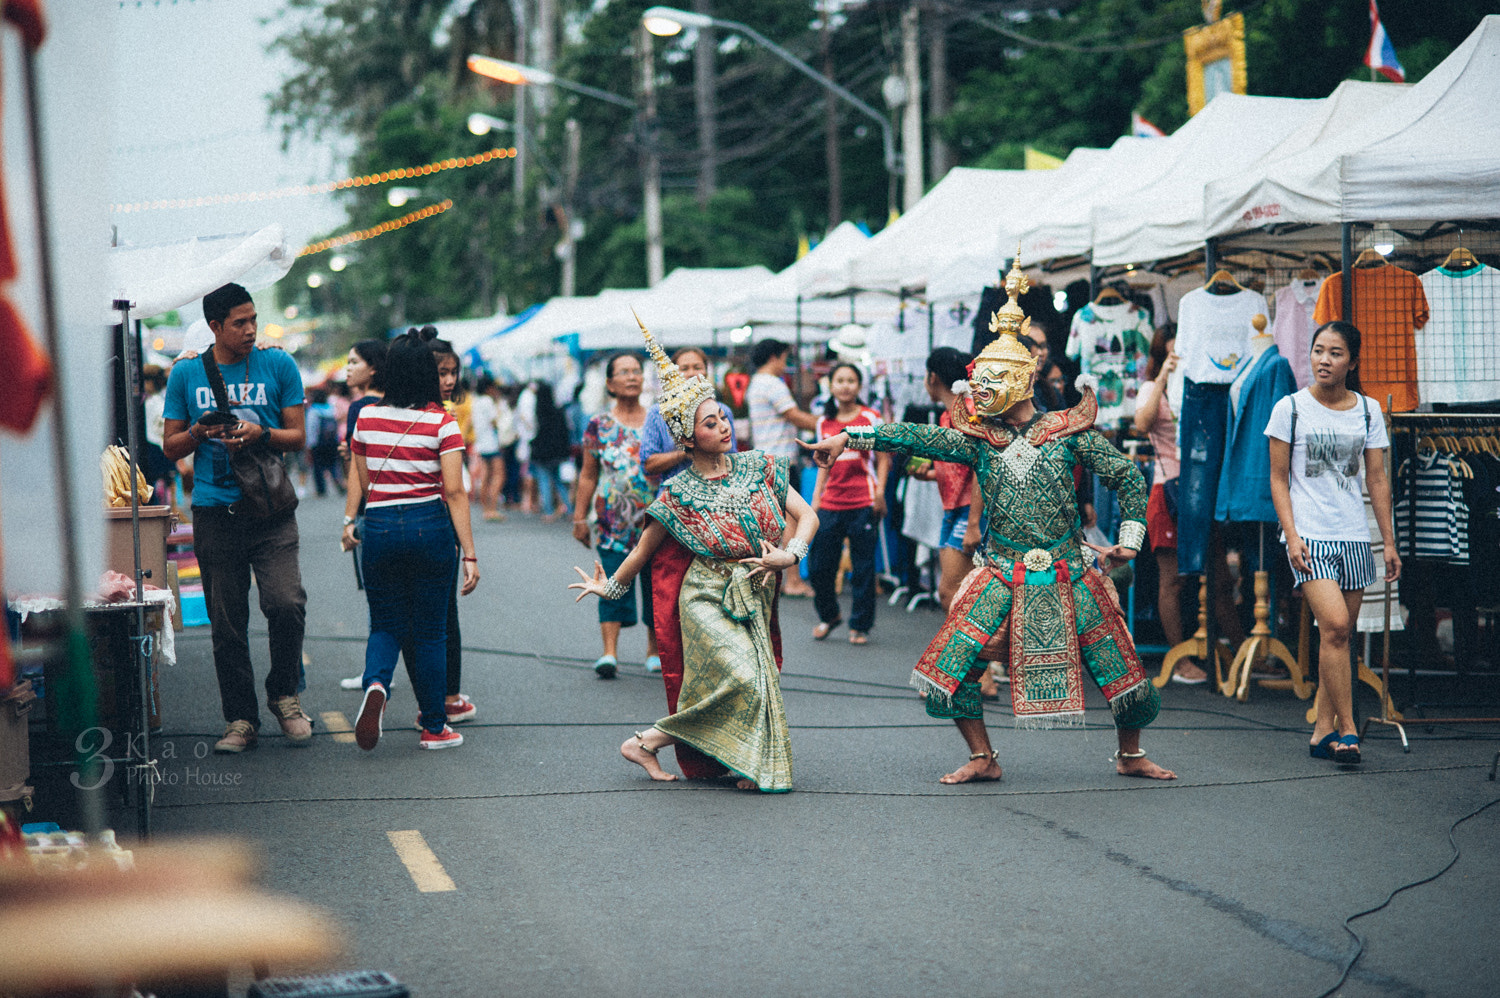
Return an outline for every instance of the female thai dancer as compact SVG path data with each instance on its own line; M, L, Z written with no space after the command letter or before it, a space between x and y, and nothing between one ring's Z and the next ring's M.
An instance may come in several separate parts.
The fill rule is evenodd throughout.
M797 564L817 530L818 516L789 484L789 463L757 451L731 453L729 424L723 419L711 385L701 378L685 379L647 333L647 343L663 377L661 412L673 434L691 456L692 467L673 478L647 510L649 522L638 543L609 578L597 561L592 579L580 568L579 596L618 597L669 537L692 552L678 599L682 633L684 677L676 711L623 743L620 753L660 782L678 779L662 769L656 757L661 747L682 742L714 758L740 776L739 788L781 793L792 788L792 767L789 737L779 683L772 617L779 571Z
M421 712L420 748L439 749L460 745L464 739L448 726L443 697L446 680L444 653L450 595L462 565L460 593L469 594L480 580L470 521L468 497L462 476L464 446L455 419L442 409L437 362L419 333L412 331L390 343L385 370L386 397L360 412L351 446L361 487L367 498L363 542L366 592L371 612L364 679L365 693L354 734L360 747L369 751L378 744L391 676L404 643Z
M1364 508L1362 485L1367 485L1384 549L1384 578L1388 584L1399 577L1402 565L1394 543L1389 481L1383 454L1389 442L1378 401L1360 394L1357 370L1362 336L1354 325L1337 319L1316 329L1311 346L1312 385L1276 402L1265 432L1269 440L1272 499L1284 534L1293 574L1318 624L1320 635L1316 719L1309 746L1310 755L1350 765L1362 761L1353 712L1350 643L1365 589L1377 579Z

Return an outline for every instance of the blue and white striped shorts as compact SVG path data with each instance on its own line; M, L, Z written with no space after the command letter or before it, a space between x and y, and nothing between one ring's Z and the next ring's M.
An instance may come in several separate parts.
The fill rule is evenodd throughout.
M1337 541L1305 540L1311 572L1305 574L1292 565L1292 573L1297 585L1316 579L1326 579L1336 581L1342 591L1364 590L1376 581L1376 568L1371 544L1367 541Z

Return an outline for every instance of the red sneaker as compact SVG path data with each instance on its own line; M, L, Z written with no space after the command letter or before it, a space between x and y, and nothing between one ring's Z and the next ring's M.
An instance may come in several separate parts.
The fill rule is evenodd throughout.
M445 724L441 732L434 734L424 729L420 735L419 748L433 750L457 747L463 743L463 736Z
M477 714L477 709L473 701L464 694L459 694L458 701L445 703L446 717L447 723L452 724L462 723L473 720Z
M382 684L374 681L365 691L360 712L355 725L356 742L360 748L369 751L377 745L381 735L384 708L386 703L386 691Z

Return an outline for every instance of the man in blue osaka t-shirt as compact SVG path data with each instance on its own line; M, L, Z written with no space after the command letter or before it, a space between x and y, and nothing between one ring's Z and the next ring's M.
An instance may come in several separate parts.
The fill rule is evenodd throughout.
M213 355L225 382L233 420L216 415L216 401L201 357L180 358L172 369L166 390L163 450L170 461L194 454L195 480L192 513L195 549L204 588L226 732L214 747L216 752L240 752L256 746L259 714L248 643L249 595L252 567L269 630L271 667L265 683L268 705L292 745L306 745L311 735L311 719L301 708L299 696L306 596L300 577L298 533L294 510L259 518L234 510L241 495L231 465L231 455L243 448L263 445L279 452L299 452L305 445L302 380L292 357L282 350L255 350L257 314L248 291L230 283L203 297L204 316L215 336Z

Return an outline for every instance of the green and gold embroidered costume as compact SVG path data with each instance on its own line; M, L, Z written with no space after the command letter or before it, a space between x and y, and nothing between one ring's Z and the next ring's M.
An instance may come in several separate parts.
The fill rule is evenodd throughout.
M726 455L730 470L724 477L708 481L691 469L673 478L646 511L692 554L678 597L684 675L675 713L657 722L656 727L755 782L765 792L784 792L792 788L792 758L771 627L777 575L766 572L752 579L740 559L761 555L761 540L779 544L785 525L784 511L789 485L789 463L757 451Z
M927 692L928 713L938 717L980 717L983 711L976 684L967 679L985 642L999 635L1012 673L1012 696L1017 725L1034 727L1083 723L1082 666L1086 666L1109 701L1118 727L1137 728L1150 723L1159 708L1159 696L1142 670L1111 582L1084 560L1073 469L1082 466L1119 494L1122 516L1120 544L1138 551L1144 542L1147 490L1140 472L1092 426L1097 407L1092 391L1085 390L1083 402L1072 410L1041 414L1019 428L977 413L970 395L959 395L952 407L953 428L901 423L849 430L851 447L906 451L929 459L960 463L973 467L989 522L983 561L960 585L944 625L915 668L913 683Z

